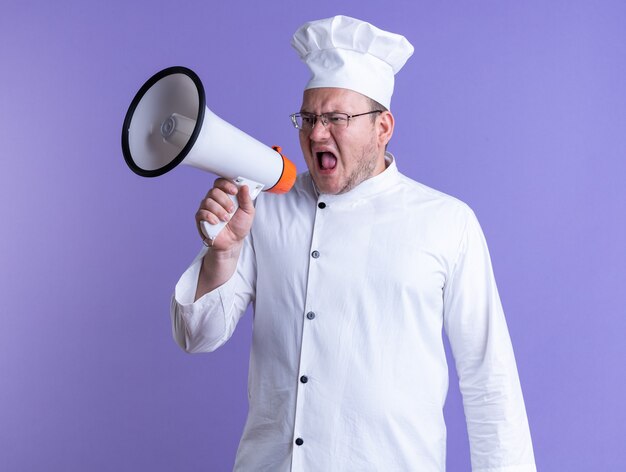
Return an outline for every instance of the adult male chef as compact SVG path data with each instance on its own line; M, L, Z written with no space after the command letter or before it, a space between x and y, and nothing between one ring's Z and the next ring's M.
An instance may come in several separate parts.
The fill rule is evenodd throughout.
M219 179L202 202L195 221L229 221L225 229L203 249L176 286L171 308L174 338L188 353L213 351L228 340L249 303L254 304L253 333L249 371L249 413L234 465L236 471L411 471L424 472L445 471L446 431L442 412L448 385L448 373L442 338L442 327L449 337L459 376L470 441L473 471L490 472L527 472L536 471L527 419L510 340L483 235L473 212L462 202L416 182L399 173L394 157L385 150L395 127L390 105L395 75L414 51L407 39L353 18L341 16L306 23L294 35L292 44L313 75L306 86L300 111L292 116L308 168L287 195L263 194L254 206L247 189ZM240 206L235 212L228 194L236 195Z

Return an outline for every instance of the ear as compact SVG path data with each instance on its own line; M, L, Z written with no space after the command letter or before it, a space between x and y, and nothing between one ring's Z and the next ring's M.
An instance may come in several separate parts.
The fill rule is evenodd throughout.
M388 144L393 134L395 120L391 112L387 111L383 111L379 116L376 122L377 130L378 141L381 146L384 147Z

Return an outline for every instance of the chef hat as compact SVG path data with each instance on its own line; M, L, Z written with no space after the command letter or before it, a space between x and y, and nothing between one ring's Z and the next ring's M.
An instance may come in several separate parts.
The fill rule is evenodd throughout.
M407 39L400 35L384 31L366 22L346 16L337 16L330 18L309 22L300 27L293 36L291 43L313 74L305 89L328 87L346 88L360 93L389 108L394 86L394 74L398 72L415 50Z

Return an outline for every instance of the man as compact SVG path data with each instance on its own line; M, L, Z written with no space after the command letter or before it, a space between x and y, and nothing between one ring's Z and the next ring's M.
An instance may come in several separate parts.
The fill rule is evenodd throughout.
M389 110L394 76L414 51L406 39L352 18L342 16L304 24L296 33L292 43L313 74L304 92L301 111L292 116L308 168L288 195L261 195L254 206L247 190L219 178L196 213L196 221L229 221L224 230L202 251L178 283L171 306L175 340L188 352L212 351L227 341L250 301L254 304L254 324L249 377L249 413L237 455L235 471L444 471L446 434L442 411L449 382L441 329L448 333L459 375L471 446L473 471L488 472L525 472L536 471L526 415L513 354L483 235L472 211L464 203L404 177L386 148L394 130L394 118ZM234 212L228 195L237 195L240 207Z

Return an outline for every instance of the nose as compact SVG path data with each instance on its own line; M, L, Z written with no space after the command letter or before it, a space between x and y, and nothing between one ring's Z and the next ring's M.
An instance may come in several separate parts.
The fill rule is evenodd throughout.
M318 117L314 123L312 128L309 134L310 139L314 141L322 141L328 138L329 134L328 127L322 123L322 118Z

